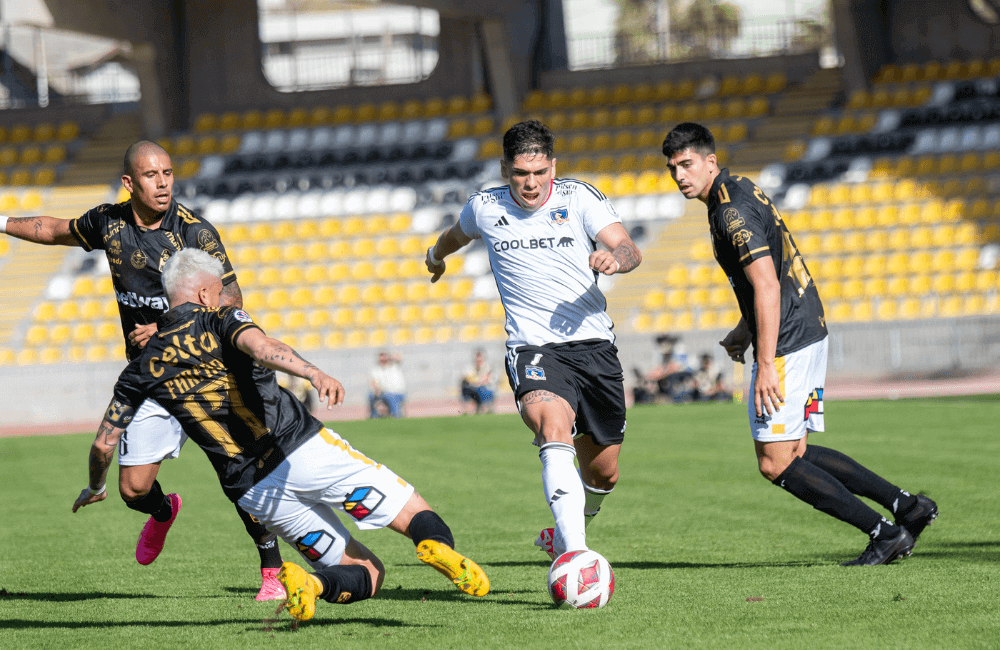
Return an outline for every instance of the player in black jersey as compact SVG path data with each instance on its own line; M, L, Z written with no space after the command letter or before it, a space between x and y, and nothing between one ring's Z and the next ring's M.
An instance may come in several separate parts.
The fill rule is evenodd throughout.
M242 294L225 249L215 228L197 214L172 199L173 174L169 155L157 144L140 140L126 151L121 182L131 195L130 200L117 204L101 204L75 220L40 216L0 220L8 235L36 243L53 244L105 250L121 317L127 359L134 359L156 329L156 319L168 308L160 277L165 261L182 248L201 248L221 261L225 269L222 304L242 306ZM161 460L176 457L185 439L178 423L152 400L137 413L122 442L119 457L119 495L131 509L150 515L137 543L136 558L143 565L154 561L163 547L164 538L182 504L179 495L165 495L156 479ZM259 550L262 584L258 601L285 597L275 575L282 562L276 536L243 511L236 509Z
M388 527L414 539L418 558L447 576L462 592L481 597L489 591L489 581L478 565L455 551L450 529L411 486L386 467L367 458L311 415L298 399L276 383L275 369L309 380L329 407L343 402L343 385L300 357L283 342L267 337L246 312L233 306L218 309L224 271L222 264L201 250L186 249L169 259L162 280L172 308L158 319L158 330L140 355L120 374L112 401L90 453L90 486L102 485L124 427L145 398L153 398L180 421L185 431L208 455L228 497L281 534L317 571L310 575L293 563L285 562L279 576L288 591L287 608L299 620L311 619L317 596L338 604L370 598L381 586L385 571L377 557L350 536L332 509L351 514L359 528ZM73 510L89 503L90 488L82 492Z
M669 169L683 196L706 203L714 254L733 287L742 315L740 323L720 343L734 360L744 362L745 351L753 343L754 362L750 386L755 398L748 411L760 472L764 477L821 511L853 525L869 535L870 543L860 557L843 565L883 565L910 553L919 534L937 517L937 505L924 495L910 495L837 450L806 444L809 431L824 432L823 397L827 356L827 332L822 303L808 270L774 203L752 182L718 167L714 139L708 128L685 122L668 133L662 147ZM892 512L896 522L890 522L854 495L870 498Z

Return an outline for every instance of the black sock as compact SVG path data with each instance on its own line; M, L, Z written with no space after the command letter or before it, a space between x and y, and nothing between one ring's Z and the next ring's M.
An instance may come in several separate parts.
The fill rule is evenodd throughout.
M323 585L323 591L319 596L328 602L338 604L346 604L356 602L370 598L372 594L372 584L371 575L366 567L358 565L339 565L318 570L314 573Z
M916 502L916 498L863 466L850 457L838 451L820 446L808 445L803 459L826 471L853 493L871 499L897 516L911 509Z
M261 568L279 568L282 564L282 560L276 534L270 531L258 520L236 504L236 510L242 521L248 534L252 537L259 553Z
M889 522L854 495L840 482L824 470L806 460L798 457L772 482L818 510L856 527L873 538L892 537L898 535L898 527Z
M420 512L413 516L409 528L410 535L415 545L427 539L438 541L454 549L454 539L448 526L435 512L428 510Z
M165 522L169 520L173 514L171 501L164 494L158 482L154 480L153 484L147 494L137 499L125 502L128 508L150 515L158 522Z

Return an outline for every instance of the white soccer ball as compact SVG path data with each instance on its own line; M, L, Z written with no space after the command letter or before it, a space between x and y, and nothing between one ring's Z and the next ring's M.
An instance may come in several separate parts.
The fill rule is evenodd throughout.
M556 605L562 608L574 608L579 609L603 607L608 603L614 591L614 575L610 565L604 557L594 550L568 552L561 555L551 565L548 575L548 590Z

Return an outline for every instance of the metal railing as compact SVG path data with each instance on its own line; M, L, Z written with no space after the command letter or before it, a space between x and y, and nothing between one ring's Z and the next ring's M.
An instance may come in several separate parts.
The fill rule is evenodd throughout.
M700 59L747 58L774 55L798 54L817 51L830 40L828 27L807 19L776 19L767 20L741 21L738 29L721 27L694 32L675 30L667 32L623 36L610 34L572 38L568 42L570 70L598 69Z

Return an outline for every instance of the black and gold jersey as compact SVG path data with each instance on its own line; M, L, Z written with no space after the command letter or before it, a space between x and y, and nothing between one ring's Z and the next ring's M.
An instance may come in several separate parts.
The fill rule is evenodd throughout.
M122 372L115 387L115 400L136 410L146 398L153 399L178 420L186 434L205 451L217 472L225 494L235 502L251 487L265 477L292 452L322 429L323 425L286 389L279 387L274 372L259 365L236 347L237 338L249 328L258 328L247 313L235 307L227 307L217 310L186 303L170 310L158 319L158 331L139 355Z
M186 247L197 247L213 255L224 264L223 284L229 284L237 279L216 229L199 215L173 200L164 215L159 228L151 229L136 225L130 201L117 204L101 204L70 223L70 231L85 250L104 249L109 264L126 345L126 358L132 360L142 349L129 343L128 336L135 326L153 323L169 308L161 283L161 273L166 260L176 252Z
M732 176L723 168L713 184L708 202L708 217L715 257L729 279L744 317L752 333L755 359L757 347L757 326L754 302L754 289L743 269L756 259L767 256L772 259L781 290L780 324L776 355L781 356L803 348L827 336L824 311L817 289L799 252L775 205L751 180L740 176Z

